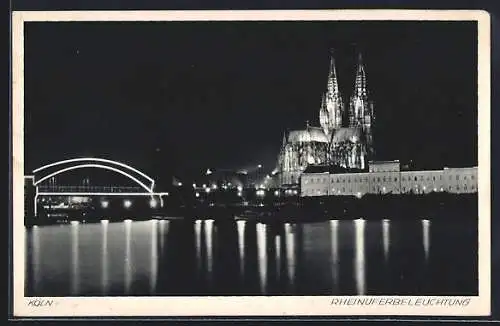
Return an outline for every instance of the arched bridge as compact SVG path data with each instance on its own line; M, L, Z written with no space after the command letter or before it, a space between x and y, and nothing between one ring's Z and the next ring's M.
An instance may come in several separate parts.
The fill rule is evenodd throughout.
M168 195L168 193L155 192L155 180L146 174L131 166L121 162L100 158L73 158L59 161L42 166L34 170L32 175L25 177L34 188L34 212L37 216L38 197L43 196L150 196L153 201L157 197L160 202L160 206L163 207L163 201L162 196ZM50 182L54 177L65 174L71 171L89 168L110 171L120 175L124 176L133 182L138 187L123 187L114 185L102 186L91 186L87 184L77 186L51 185Z
M74 159L64 160L45 165L34 170L33 181L33 185L37 186L41 184L45 181L60 174L73 170L85 168L94 168L112 171L127 177L148 192L154 192L155 181L150 177L144 173L126 164L120 162L99 158L76 158Z

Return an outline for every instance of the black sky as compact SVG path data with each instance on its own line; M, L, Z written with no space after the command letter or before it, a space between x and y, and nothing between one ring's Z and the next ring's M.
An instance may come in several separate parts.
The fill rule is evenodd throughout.
M375 104L377 127L375 137L378 159L412 159L426 167L477 165L477 32L475 23L453 22L238 22L60 23L26 23L25 34L25 137L26 169L31 170L42 164L65 158L90 155L125 161L157 177L214 167L237 168L261 163L270 168L275 163L284 130L304 127L306 119L317 125L321 94L326 86L330 48L334 48L340 85L346 103L353 87L356 51L362 51L366 66L368 87Z

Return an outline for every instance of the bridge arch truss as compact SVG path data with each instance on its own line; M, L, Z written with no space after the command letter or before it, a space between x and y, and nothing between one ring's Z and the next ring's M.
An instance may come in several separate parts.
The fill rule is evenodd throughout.
M155 180L146 174L131 166L121 162L100 158L73 158L59 161L41 166L33 171L33 175L24 177L32 180L32 183L35 188L35 194L34 203L35 215L37 215L37 201L39 196L131 196L149 196L153 198L157 196L160 200L160 206L163 207L163 197L169 193L164 193L154 192ZM128 193L120 192L44 192L39 191L39 186L44 182L55 176L74 170L82 169L85 168L93 168L111 171L124 176L131 180L142 188L144 192L132 192Z

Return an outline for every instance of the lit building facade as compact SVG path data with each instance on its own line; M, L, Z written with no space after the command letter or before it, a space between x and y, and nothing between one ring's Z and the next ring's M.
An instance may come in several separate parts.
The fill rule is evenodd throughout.
M424 194L433 192L464 193L476 193L478 189L477 176L478 171L477 167L455 168L445 168L441 170L413 171L401 171L399 161L383 161L379 162L368 162L369 170L365 172L352 172L340 173L333 171L330 166L317 166L308 168L301 174L300 191L302 197L335 195L342 196L354 196L361 197L366 194Z
M309 166L322 164L333 165L349 169L366 169L367 163L374 155L373 138L372 132L375 119L373 102L369 98L367 87L365 69L361 55L359 55L353 92L346 109L339 87L334 58L332 54L326 88L322 96L321 104L319 112L319 127L310 126L308 122L304 130L292 130L284 135L281 149L278 160L278 171L281 185L291 185L299 183L301 173Z

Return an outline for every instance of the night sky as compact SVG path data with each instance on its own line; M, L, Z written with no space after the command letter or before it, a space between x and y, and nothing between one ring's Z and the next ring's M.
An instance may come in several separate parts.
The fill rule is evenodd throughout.
M132 23L73 22L69 23L27 23L25 30L25 163L27 171L59 159L81 156L97 156L126 162L158 178L199 172L208 168L244 168L262 163L269 170L274 169L284 130L303 128L307 120L317 126L322 92L326 87L330 48L334 49L340 86L346 105L353 88L357 51L363 52L370 96L374 100L377 124L374 138L378 159L413 160L423 167L462 166L477 165L477 23L451 22L167 22Z

